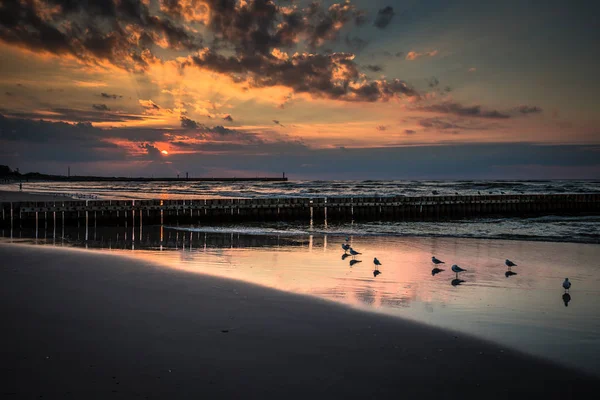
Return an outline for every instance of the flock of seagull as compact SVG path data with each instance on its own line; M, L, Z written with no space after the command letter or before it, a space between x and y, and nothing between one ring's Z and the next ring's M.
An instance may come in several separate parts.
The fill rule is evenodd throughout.
M345 251L341 258L344 259L349 256L353 256L350 262L350 266L362 261L356 260L356 256L363 254L353 249L349 243L350 238L346 236L345 243L342 243L342 249ZM462 268L455 264L450 269L456 274L456 278L451 281L452 285L456 286L466 281L459 279L459 273L463 272L467 272L467 270ZM433 256L431 259L435 267L431 271L433 276L445 270L438 267L441 265L446 263ZM565 296L562 297L565 302L566 307L570 298L568 293L571 287L571 283L567 277L562 284L565 291ZM518 274L510 269L519 265L506 258L505 265L509 268L505 273L506 278ZM373 273L374 277L376 277L380 274L379 267L383 264L375 257L373 261L374 265L375 265ZM564 297L568 295L568 300Z

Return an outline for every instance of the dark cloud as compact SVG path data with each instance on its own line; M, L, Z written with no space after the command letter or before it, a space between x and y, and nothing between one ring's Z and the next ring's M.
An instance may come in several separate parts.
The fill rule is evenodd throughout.
M235 81L248 87L285 86L299 93L307 93L313 96L348 101L386 101L397 96L417 96L417 92L400 79L388 80L369 80L360 73L352 53L317 52L325 43L337 39L340 32L345 26L364 23L365 13L347 1L332 4L325 7L316 1L305 8L295 4L282 7L269 0L249 0L242 2L231 0L204 0L200 2L162 0L157 3L140 0L89 0L85 1L63 0L24 1L0 2L0 41L32 50L60 55L70 55L86 63L108 62L127 70L143 71L152 63L184 54L161 51L161 47L177 51L195 52L181 66L195 66L228 75ZM388 24L394 13L390 6L379 11L375 26L382 27ZM203 31L212 47L207 47L194 24L199 22L205 25ZM348 38L348 42L355 50L364 47L365 40ZM307 45L311 52L301 52L297 50L302 44ZM105 93L101 97L116 99L116 95Z
M6 93L5 91L5 95L10 97L14 97L16 95L12 92L7 91Z
M368 19L367 17L367 13L366 12L361 10L357 10L354 14L354 21L357 26L360 26L366 23Z
M370 65L366 65L365 68L373 72L379 72L383 71L383 67L379 65L368 64Z
M105 104L93 104L92 106L95 110L102 111L110 111L110 108Z
M0 150L4 164L19 168L24 172L36 170L51 173L65 173L67 165L77 165L77 170L103 175L157 176L160 172L147 169L147 165L154 165L163 163L127 163L141 158L130 154L125 149L106 140L108 138L126 138L133 141L146 160L159 161L157 142L169 141L171 145L186 150L185 154L171 154L169 159L177 169L199 176L206 164L215 170L214 176L234 171L261 171L266 175L278 171L285 171L296 179L340 179L349 175L356 179L509 179L596 178L600 172L598 157L598 146L564 145L536 145L525 143L466 144L375 148L354 148L310 149L301 142L290 139L267 141L255 135L221 127L216 129L203 127L196 132L178 128L167 131L170 135L163 135L164 130L139 128L100 129L88 123L71 124L59 122L36 121L0 116ZM195 135L208 137L209 144L195 139Z
M416 132L415 130L407 129L406 128L404 132L407 134L412 135L410 134L415 134Z
M91 110L84 110L55 107L40 112L36 111L26 112L3 109L0 109L0 113L13 118L41 119L55 121L88 122L122 122L143 120L149 118L147 116L99 110L95 107Z
M28 1L5 1L0 4L0 41L27 48L34 51L47 52L59 55L71 55L87 63L93 63L99 60L106 61L127 69L144 69L150 61L156 59L153 48L163 46L175 50L195 50L201 47L202 41L199 35L176 23L153 13L150 7L140 0L122 0L115 2L108 0L91 0L85 1L63 0L44 0Z
M387 127L383 125L379 125L375 128L379 131L386 131L387 129Z
M367 80L360 74L353 54L343 53L326 54L296 53L290 57L283 59L277 58L270 55L251 55L223 56L207 49L196 56L190 58L186 65L193 65L230 75L240 81L245 80L254 87L283 86L291 88L297 93L308 93L315 97L321 97L339 100L352 101L386 101L394 97L403 96L418 96L417 91L404 82L398 79L390 80Z
M351 49L356 52L359 53L367 47L369 43L368 41L359 37L355 36L346 35L345 40L346 45Z
M185 116L181 116L180 119L181 123L181 127L185 129L199 129L197 128L201 125L195 121Z
M459 129L469 129L463 125L459 125L455 122L439 118L426 118L416 121L419 125L425 128L430 128L442 130Z
M101 94L100 92L100 96L107 99L111 99L115 100L119 98L121 98L124 96L115 94L110 94L102 92Z
M225 120L229 122L233 122L233 117L232 119L231 115L226 115L228 116L223 117L223 120Z
M141 107L147 111L152 112L152 111L156 111L161 109L161 107L152 100L140 100L138 101Z
M154 161L158 161L162 158L162 154L160 150L156 147L153 145L148 143L144 143L140 145L140 148L146 151L146 157Z
M422 111L448 114L452 114L465 117L472 117L496 119L505 119L510 118L510 115L501 112L497 110L484 110L481 105L465 106L457 102L449 101L431 105L420 106L415 109Z
M430 88L434 88L438 86L440 82L439 81L436 77L431 77L428 81L428 85Z
M273 123L282 127L284 127L284 125L279 122L281 121L277 120L273 120Z
M515 111L522 114L533 114L542 113L543 109L537 106L521 105L522 106L515 107L514 111Z
M380 29L384 29L390 24L392 19L395 14L392 7L388 6L384 8L379 10L374 22L374 26L375 26Z

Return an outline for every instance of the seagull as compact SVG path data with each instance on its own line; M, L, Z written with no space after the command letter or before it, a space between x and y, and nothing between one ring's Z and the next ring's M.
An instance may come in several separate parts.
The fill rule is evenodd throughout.
M508 259L506 259L505 261L505 265L509 268L509 271L511 267L516 266L518 265Z
M436 267L432 269L432 276L434 276L439 273L444 271L444 270Z
M456 276L458 280L458 273L463 272L467 271L466 270L462 268L457 265L452 265L451 270L456 273Z
M347 236L345 239L346 242L349 242L350 240L349 236L348 238Z
M352 248L349 248L350 253L354 258L357 255L363 254L356 251Z
M565 278L565 279L562 285L565 290L565 292L568 292L571 286L571 283L568 278Z
M373 261L376 266L378 266L382 265L378 259L376 258L374 258L374 261Z
M432 258L432 263L436 264L434 265L444 264L444 262L438 259L434 256Z
M350 245L346 243L344 243L341 245L342 249L346 252L345 253L350 249Z

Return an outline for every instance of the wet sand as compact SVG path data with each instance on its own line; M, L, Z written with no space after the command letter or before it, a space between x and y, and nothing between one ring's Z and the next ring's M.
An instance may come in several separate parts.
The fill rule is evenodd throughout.
M23 202L46 201L72 201L73 198L65 196L46 194L35 194L24 192L8 191L4 190L0 190L0 202Z
M2 346L0 353L1 382L0 393L7 398L87 398L238 398L306 398L310 396L342 398L462 398L479 395L487 398L574 397L600 388L599 381L574 371L466 336L397 318L362 312L323 300L278 291L237 281L163 268L157 264L128 257L79 250L0 244L0 309L3 317Z

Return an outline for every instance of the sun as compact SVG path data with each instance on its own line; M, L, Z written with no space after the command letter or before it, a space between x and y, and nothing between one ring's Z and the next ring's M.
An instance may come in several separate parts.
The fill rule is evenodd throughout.
M169 154L167 150L163 150L160 152L164 155L168 155Z

